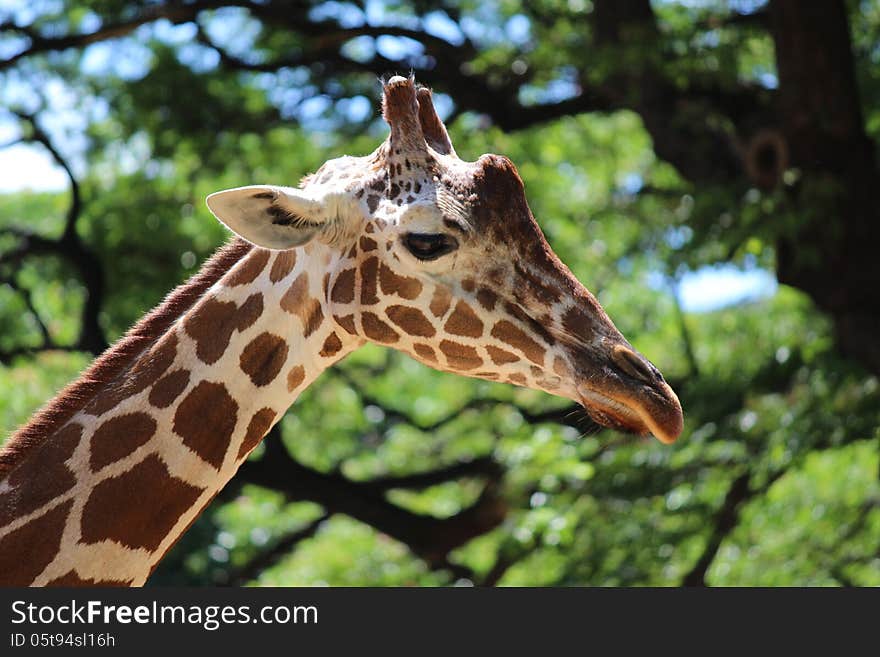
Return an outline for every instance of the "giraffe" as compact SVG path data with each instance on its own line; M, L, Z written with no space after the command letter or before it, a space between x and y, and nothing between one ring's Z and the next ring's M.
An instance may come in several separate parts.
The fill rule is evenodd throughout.
M431 91L396 75L383 83L383 115L390 127L389 137L369 156L332 159L294 188L261 184L217 192L206 199L210 211L236 235L187 282L180 286L10 438L0 455L0 583L7 585L142 585L161 558L225 484L273 425L320 373L368 341L395 348L438 370L538 389L579 402L602 425L671 442L682 432L681 404L658 370L627 342L592 295L555 256L531 214L516 167L504 156L484 155L474 162L460 160L433 105Z

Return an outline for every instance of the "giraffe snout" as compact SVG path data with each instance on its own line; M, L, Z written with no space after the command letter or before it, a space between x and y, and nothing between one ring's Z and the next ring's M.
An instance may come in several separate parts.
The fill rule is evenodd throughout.
M604 366L599 363L590 376L583 376L577 389L581 402L594 420L601 424L616 429L641 434L651 433L663 443L673 443L683 430L683 413L678 397L655 366L625 342L613 345L600 360L604 362Z

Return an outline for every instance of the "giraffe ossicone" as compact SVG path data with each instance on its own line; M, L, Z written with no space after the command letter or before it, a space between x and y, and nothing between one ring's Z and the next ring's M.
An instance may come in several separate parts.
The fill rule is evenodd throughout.
M413 79L394 76L383 85L383 112L391 135L370 156L331 159L296 188L268 185L242 187L212 194L206 202L218 219L243 239L234 239L9 439L0 454L0 583L10 585L139 585L300 394L325 369L368 341L399 349L435 369L543 390L579 402L599 424L672 442L682 431L682 411L677 397L654 366L630 346L595 299L552 252L527 206L522 182L509 159L490 154L470 163L459 159L426 89L417 87Z

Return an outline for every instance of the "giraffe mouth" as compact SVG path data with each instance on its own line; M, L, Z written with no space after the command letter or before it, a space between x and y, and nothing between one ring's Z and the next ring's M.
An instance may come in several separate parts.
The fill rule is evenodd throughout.
M647 388L634 394L610 396L610 393L600 392L584 385L578 387L580 402L593 420L601 425L614 430L641 435L653 434L660 442L667 444L674 442L681 433L683 426L683 417L681 407L677 397L668 385L663 382L661 391Z

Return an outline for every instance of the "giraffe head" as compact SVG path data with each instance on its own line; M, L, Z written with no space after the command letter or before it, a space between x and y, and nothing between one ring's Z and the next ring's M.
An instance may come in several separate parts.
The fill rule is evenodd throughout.
M383 114L391 129L388 139L369 156L331 159L298 187L252 186L218 192L207 198L210 209L224 224L248 241L267 249L321 248L329 271L321 301L342 330L356 340L367 340L397 348L436 369L539 389L575 400L600 424L624 431L653 435L665 443L675 441L682 429L682 409L676 396L657 369L628 343L590 292L571 273L552 251L528 208L522 182L513 164L502 156L484 155L473 163L459 159L433 105L429 89L416 87L413 80L395 76L384 84Z

